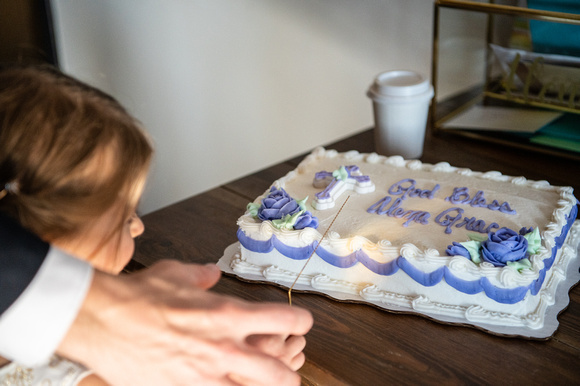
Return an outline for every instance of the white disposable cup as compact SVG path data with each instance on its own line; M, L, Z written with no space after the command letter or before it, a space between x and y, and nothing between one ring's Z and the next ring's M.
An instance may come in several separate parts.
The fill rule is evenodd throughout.
M373 105L375 125L375 146L377 153L385 155L400 155L407 159L412 159L421 157L423 150L423 146L430 102L433 96L433 88L427 79L417 72L405 70L395 70L378 74L366 94L373 100Z

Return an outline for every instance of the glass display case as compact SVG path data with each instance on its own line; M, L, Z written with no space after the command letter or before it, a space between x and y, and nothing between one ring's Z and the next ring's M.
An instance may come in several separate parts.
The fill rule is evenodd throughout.
M435 132L449 132L520 147L524 147L561 156L580 159L580 0L536 0L520 1L516 0L476 1L438 0L435 4L432 78L435 91L431 122Z

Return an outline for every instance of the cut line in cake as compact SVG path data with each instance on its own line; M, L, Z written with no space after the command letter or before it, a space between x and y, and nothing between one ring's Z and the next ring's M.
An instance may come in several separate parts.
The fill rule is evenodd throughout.
M297 168L273 183L271 188L248 205L248 210L238 220L239 249L223 269L243 278L289 287L295 279L300 290L326 294L340 300L366 303L388 310L416 313L442 322L472 325L493 333L541 338L549 337L557 328L557 314L568 305L568 290L579 280L577 204L572 188L552 186L547 181L532 181L522 177L505 176L498 172L477 172L443 163L431 164L352 151L344 153L318 148L301 162ZM328 228L339 209L327 201L318 206L316 194L325 199L338 197L348 190L351 197L339 219L324 240L318 229ZM308 266L303 264L312 255Z

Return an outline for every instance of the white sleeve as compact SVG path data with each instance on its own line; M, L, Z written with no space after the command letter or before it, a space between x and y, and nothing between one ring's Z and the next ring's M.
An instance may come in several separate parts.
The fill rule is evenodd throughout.
M89 263L73 257L58 249L51 246L49 253L32 281L25 290L11 306L0 316L0 355L27 366L34 366L46 363L57 348L75 319L88 291L92 280L93 268Z

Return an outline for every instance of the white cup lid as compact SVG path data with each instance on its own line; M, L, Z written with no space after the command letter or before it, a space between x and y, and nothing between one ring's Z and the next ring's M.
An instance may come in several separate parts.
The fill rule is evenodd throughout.
M430 87L429 80L424 77L420 74L416 72L407 70L396 70L380 73L382 74L377 75L371 88L373 94L380 96L413 96L424 93L429 91Z

